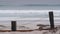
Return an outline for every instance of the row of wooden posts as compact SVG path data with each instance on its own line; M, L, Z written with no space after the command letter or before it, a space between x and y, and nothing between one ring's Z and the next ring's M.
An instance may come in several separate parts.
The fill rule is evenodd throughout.
M50 26L51 29L54 29L54 18L52 10L50 13L49 11L49 14ZM11 31L16 31L16 21L11 21Z

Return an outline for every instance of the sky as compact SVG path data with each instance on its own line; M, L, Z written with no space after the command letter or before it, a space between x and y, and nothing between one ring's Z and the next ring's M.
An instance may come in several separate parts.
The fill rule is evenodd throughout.
M60 0L0 0L0 7L1 11L3 9L52 9L50 8L55 9L60 9L60 1ZM42 8L38 7L34 8L36 7L27 7L24 5L28 4L26 5L30 4L34 4L32 5L36 4L40 5L41 4L50 4L48 5L53 4L51 5L56 4L58 4L59 6L57 7L55 7L51 8L53 7L49 7L45 8L47 7L40 7ZM24 7L23 8L23 6L24 6Z
M60 4L60 0L0 0L0 4L12 4L13 6L13 4L17 5L24 4Z

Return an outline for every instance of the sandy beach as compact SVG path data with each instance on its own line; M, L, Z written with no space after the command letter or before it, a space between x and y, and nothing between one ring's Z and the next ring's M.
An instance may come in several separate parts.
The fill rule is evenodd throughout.
M33 31L31 32L0 32L0 34L59 34L59 31L58 31L55 33L50 32L46 31Z

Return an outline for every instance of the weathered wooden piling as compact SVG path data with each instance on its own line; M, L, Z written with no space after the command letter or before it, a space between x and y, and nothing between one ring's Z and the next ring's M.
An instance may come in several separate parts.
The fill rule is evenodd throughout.
M49 12L49 14L50 26L51 29L54 29L54 20L53 11Z
M16 21L11 21L11 29L12 31L16 31Z

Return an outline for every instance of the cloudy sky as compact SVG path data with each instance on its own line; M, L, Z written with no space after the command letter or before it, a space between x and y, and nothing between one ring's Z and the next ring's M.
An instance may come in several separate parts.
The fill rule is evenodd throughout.
M60 9L60 1L60 0L0 0L0 9L37 9L35 8L40 9L52 9L50 8L55 9ZM35 7L37 8L33 7L21 7L21 5L25 5L26 4L39 4L37 5L42 4L53 4L51 5L56 4L58 4L59 6L57 7L52 7L54 8L50 7L44 8L45 7L41 8L43 7L39 8L41 7Z
M0 4L13 4L17 5L22 4L60 4L60 0L0 0Z

